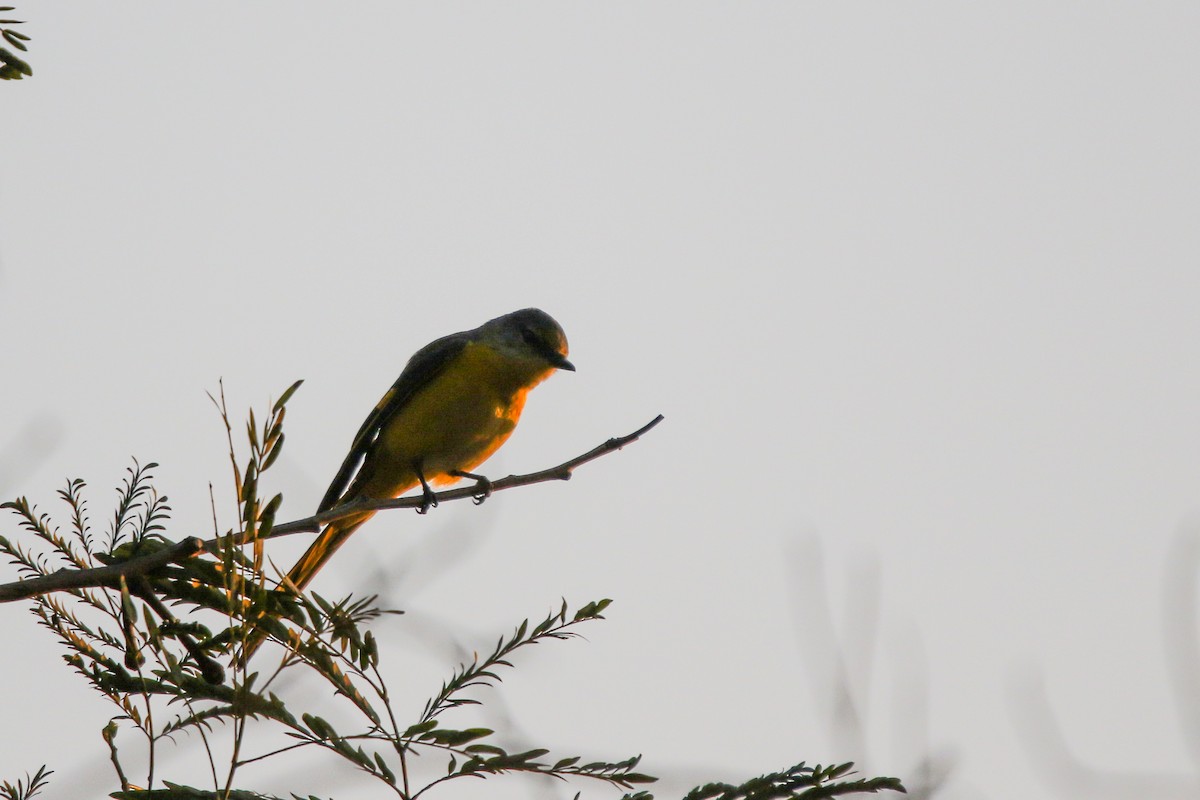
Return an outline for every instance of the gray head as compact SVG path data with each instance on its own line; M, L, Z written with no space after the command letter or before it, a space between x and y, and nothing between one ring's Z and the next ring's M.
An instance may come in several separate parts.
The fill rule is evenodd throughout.
M541 309L527 308L498 317L487 322L479 330L482 336L493 337L497 343L511 353L525 357L536 357L555 368L574 371L575 367L566 359L568 344L564 331L556 321Z

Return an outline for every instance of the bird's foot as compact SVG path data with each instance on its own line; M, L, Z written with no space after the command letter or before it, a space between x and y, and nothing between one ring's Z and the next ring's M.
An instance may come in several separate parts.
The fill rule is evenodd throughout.
M482 504L493 492L491 480L482 475L460 470L453 470L449 474L456 477L472 479L476 481L476 493L472 494L473 502L477 505Z
M427 513L429 509L438 506L438 501L435 494L429 485L421 471L419 469L417 473L422 489L422 501L421 506L417 509L417 513L422 515Z

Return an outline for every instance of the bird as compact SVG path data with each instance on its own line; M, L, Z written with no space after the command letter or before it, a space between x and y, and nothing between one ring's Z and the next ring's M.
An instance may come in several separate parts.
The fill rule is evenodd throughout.
M476 479L485 497L491 482L471 471L493 454L511 435L523 411L528 392L558 370L576 371L568 359L568 343L562 327L545 311L529 307L490 320L477 328L444 336L418 350L360 427L345 458L318 506L318 515L355 501L392 499L420 485L423 495L422 514L437 503L430 485L444 485L466 478ZM330 522L287 574L283 584L302 591L342 544L377 512L366 511ZM265 634L250 635L243 649L243 663L254 652Z

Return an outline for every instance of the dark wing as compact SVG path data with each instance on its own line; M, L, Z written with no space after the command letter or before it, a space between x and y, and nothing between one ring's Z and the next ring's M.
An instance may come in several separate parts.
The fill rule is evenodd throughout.
M339 503L359 468L372 449L380 432L392 417L407 405L412 398L442 372L445 368L469 343L471 331L443 337L422 348L413 355L398 378L365 420L356 435L350 450L320 503L317 513L327 511Z

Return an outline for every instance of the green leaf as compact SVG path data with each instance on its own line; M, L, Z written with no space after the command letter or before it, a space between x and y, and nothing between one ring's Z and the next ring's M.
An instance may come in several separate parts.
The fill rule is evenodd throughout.
M282 432L270 440L267 455L263 462L262 468L263 472L271 467L282 451L283 444L285 440L285 436Z
M301 718L304 723L314 735L321 739L325 740L337 737L337 735L327 721L320 717L310 714L304 713Z
M453 747L462 746L477 739L481 739L493 734L492 730L484 728L474 728L464 730L436 729L419 736L420 741L428 741Z
M250 460L247 464L244 477L241 488L241 497L239 498L245 506L244 521L249 522L253 521L252 511L257 495L258 468L254 461Z
M489 744L477 743L466 746L464 749L465 751L472 754L479 754L498 755L503 756L507 755L506 751L499 747Z
M277 512L282 502L282 494L275 494L267 504L260 514L259 523L259 535L263 537L267 536L273 527Z
M413 725L404 731L401 738L415 738L421 735L437 728L437 720L428 720L428 721Z
M281 410L299 388L305 380L301 379L294 382L280 397L273 405L272 409L275 413Z
M389 784L394 786L396 783L396 776L381 756L381 755L375 752L374 759L377 767L385 779Z
M251 445L252 449L257 450L259 446L257 431L257 427L255 415L253 408L251 408L248 415L247 430L248 439Z
M613 601L610 599L604 599L586 605L577 611L573 619L575 622L591 619L602 619L601 614Z
M27 51L27 47L22 41L29 41L29 37L21 34L15 31L7 30L3 30L0 35L13 46L22 51Z

